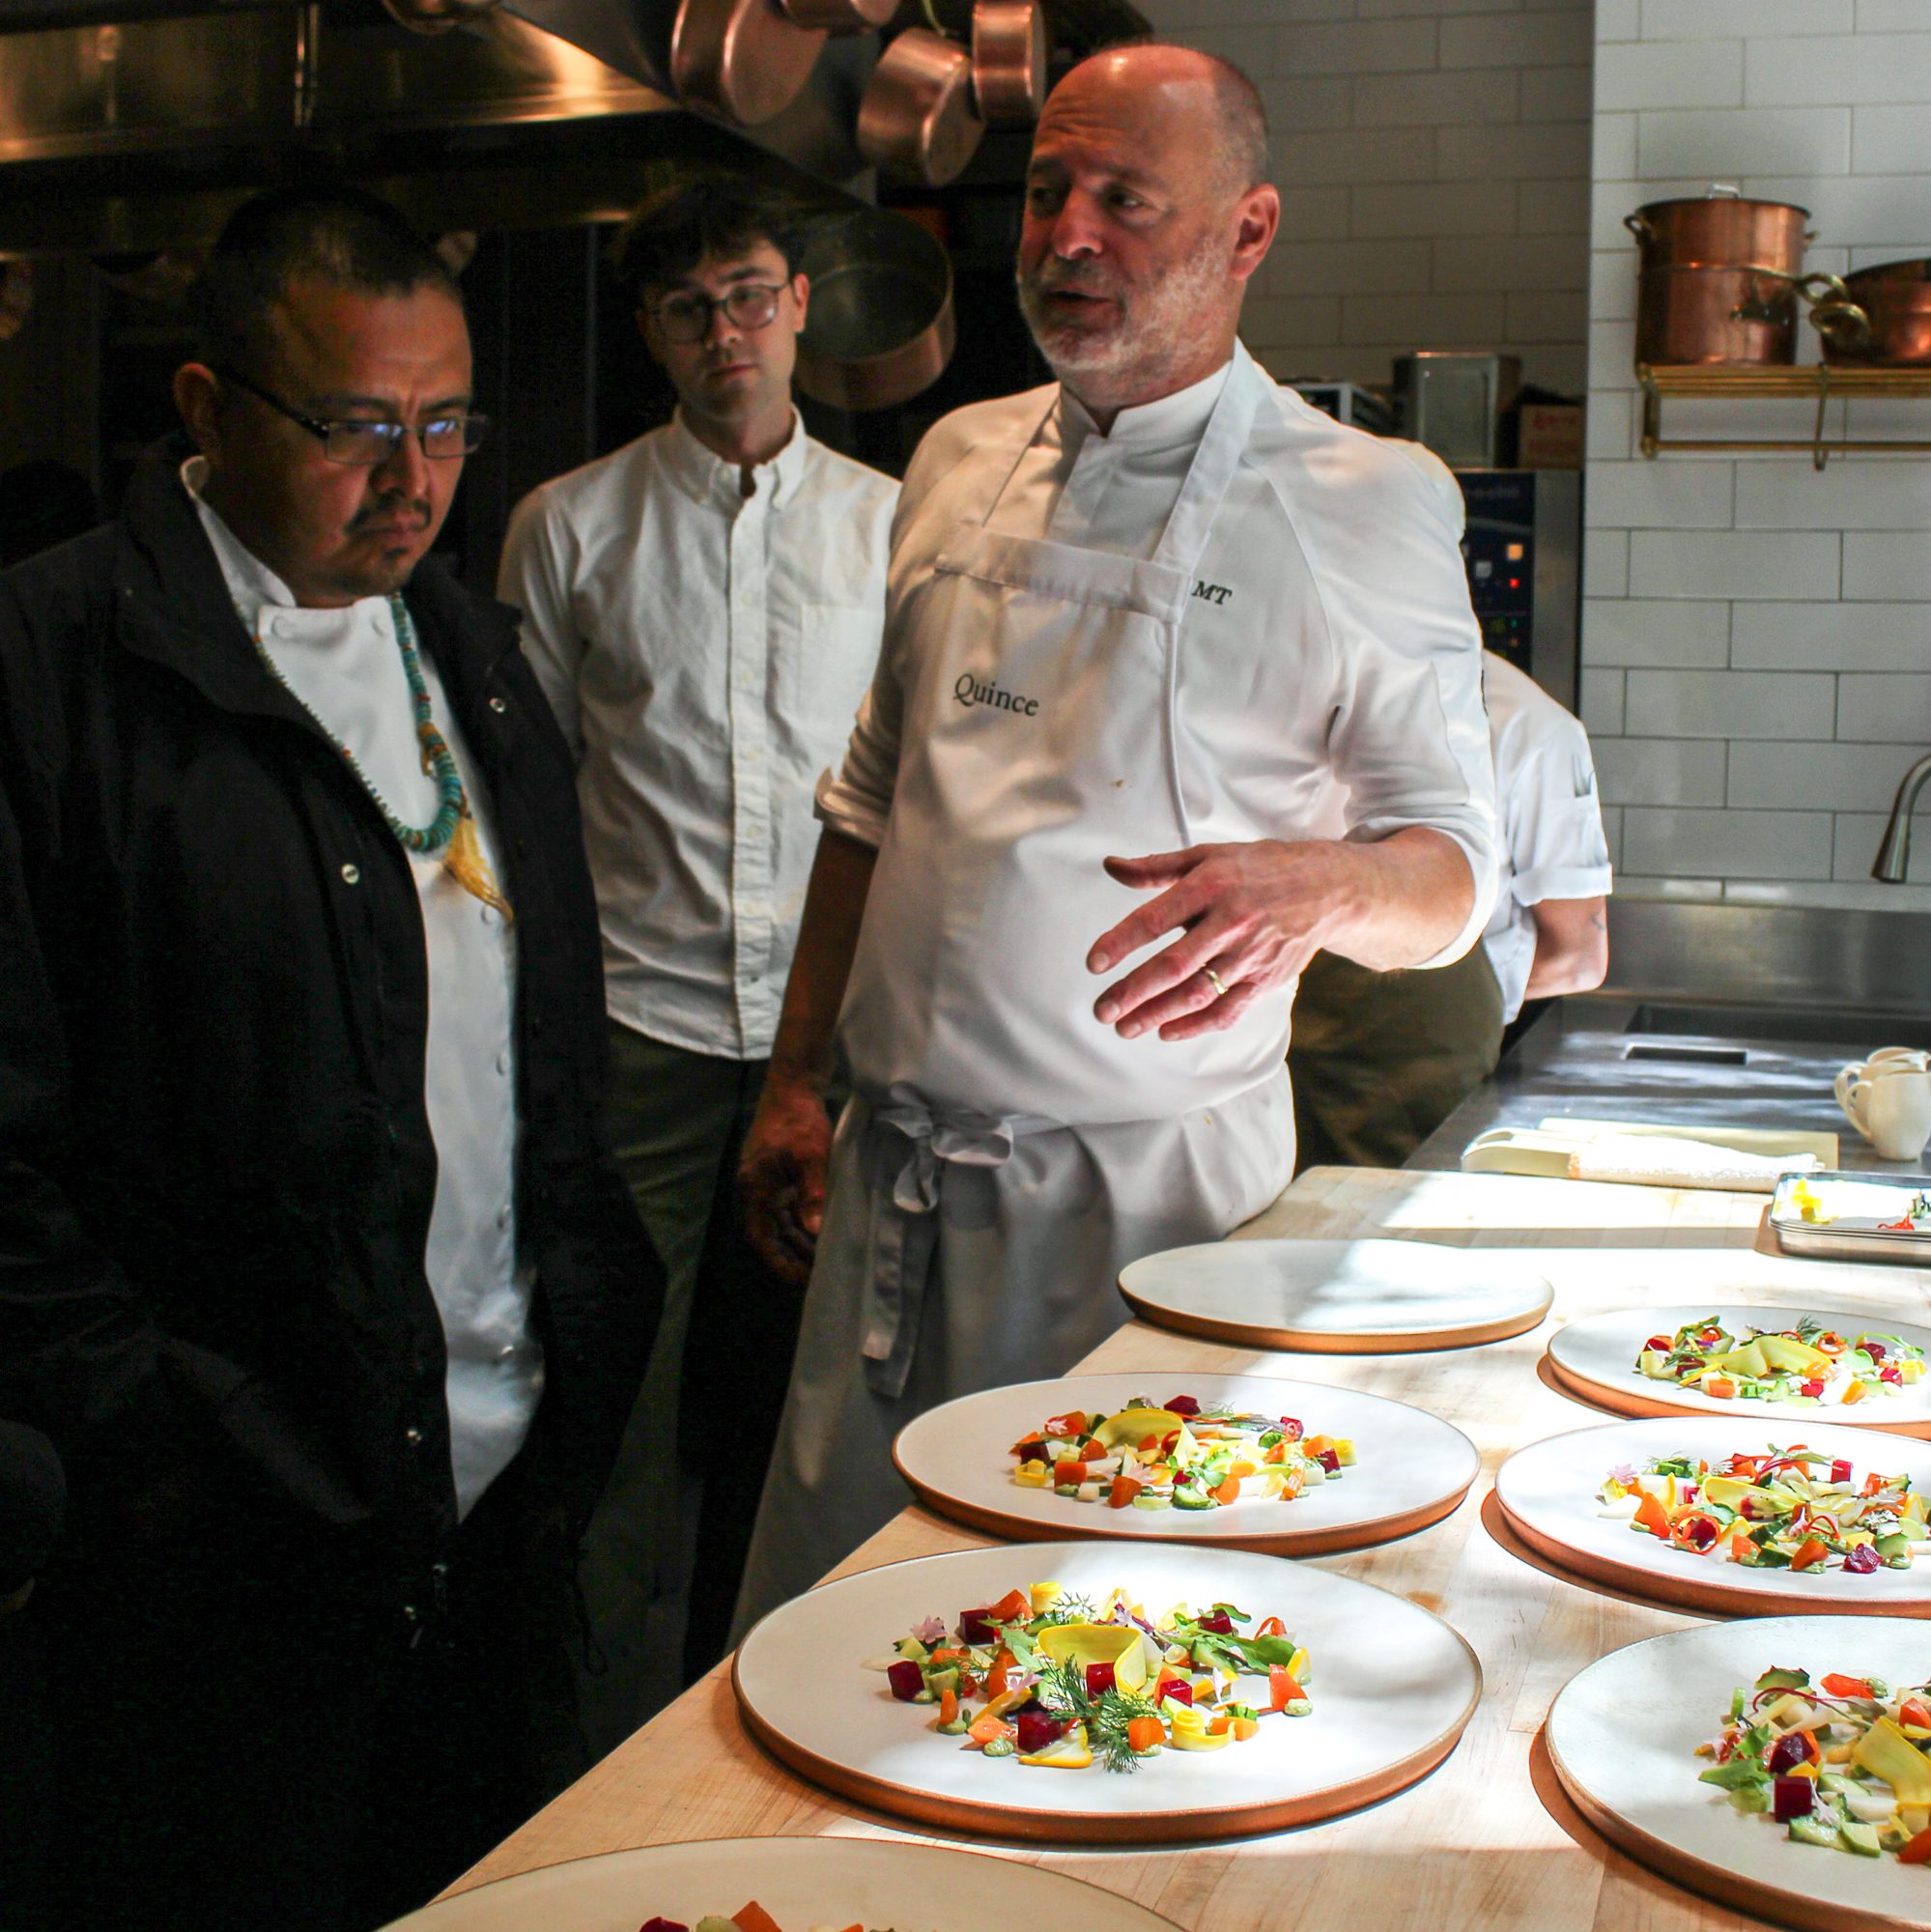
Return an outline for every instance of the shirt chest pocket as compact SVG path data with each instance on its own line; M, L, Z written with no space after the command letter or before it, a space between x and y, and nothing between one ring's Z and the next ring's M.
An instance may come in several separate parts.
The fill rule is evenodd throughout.
M809 601L800 606L796 637L782 663L779 683L781 722L817 764L836 763L850 734L857 710L875 673L884 617L881 605Z

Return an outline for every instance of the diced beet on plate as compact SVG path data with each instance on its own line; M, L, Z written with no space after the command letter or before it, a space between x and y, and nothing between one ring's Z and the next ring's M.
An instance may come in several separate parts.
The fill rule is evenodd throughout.
M1060 1717L1042 1708L1028 1707L1011 1715L1016 1730L1016 1746L1020 1753L1031 1755L1042 1751L1070 1728L1070 1719Z
M1777 1776L1774 1779L1773 1792L1774 1816L1777 1822L1788 1822L1795 1818L1808 1815L1815 1806L1815 1779L1803 1776Z
M1869 1575L1881 1566L1881 1559L1874 1544L1862 1544L1846 1553L1843 1567L1847 1573L1855 1575Z
M1197 1398L1187 1395L1178 1395L1169 1399L1164 1406L1169 1412L1187 1417L1197 1416L1200 1412L1201 1406Z
M887 1667L887 1677L893 1695L900 1701L913 1701L923 1688L923 1677L920 1664L902 1659Z
M1116 1688L1116 1676L1115 1665L1110 1662L1089 1662L1085 1667L1085 1682L1088 1695L1095 1700Z

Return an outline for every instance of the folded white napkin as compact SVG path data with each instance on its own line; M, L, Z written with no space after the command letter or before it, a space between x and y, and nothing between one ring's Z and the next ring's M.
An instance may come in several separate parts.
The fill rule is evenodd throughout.
M1577 1147L1569 1156L1570 1179L1770 1193L1782 1173L1817 1171L1823 1164L1811 1153L1771 1156L1733 1151L1694 1140L1649 1136L1604 1136Z

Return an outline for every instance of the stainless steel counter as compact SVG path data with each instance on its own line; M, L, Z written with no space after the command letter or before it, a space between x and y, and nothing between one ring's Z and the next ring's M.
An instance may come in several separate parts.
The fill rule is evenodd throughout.
M1931 1014L1871 1018L1841 1012L1679 1005L1592 996L1556 1002L1504 1058L1494 1076L1466 1100L1407 1161L1409 1168L1457 1170L1462 1150L1479 1134L1496 1126L1534 1126L1545 1118L1569 1117L1652 1122L1837 1131L1844 1137L1839 1165L1865 1170L1916 1171L1917 1163L1884 1163L1842 1116L1832 1092L1834 1076L1843 1064L1884 1044L1931 1046Z
M1504 1058L1496 1072L1409 1158L1408 1167L1453 1171L1475 1135L1501 1125L1529 1126L1551 1117L1835 1131L1843 1135L1842 1166L1910 1171L1916 1163L1882 1163L1836 1108L1832 1084L1840 1065L1885 1044L1931 1047L1931 915L1788 906L1611 898L1609 981L1602 994L1557 1002Z

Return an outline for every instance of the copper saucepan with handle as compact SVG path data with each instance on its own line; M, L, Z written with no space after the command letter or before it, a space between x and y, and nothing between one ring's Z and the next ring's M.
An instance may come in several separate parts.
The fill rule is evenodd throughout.
M985 128L973 104L973 57L951 41L919 27L899 33L887 48L866 88L859 113L857 138L860 151L875 164L933 186L954 180L976 153Z
M1868 325L1861 341L1826 339L1826 360L1873 366L1931 366L1931 259L1917 258L1878 265L1852 273L1843 278L1846 297Z
M975 100L980 117L988 124L1030 123L1036 120L1044 101L1047 84L1048 49L1045 11L1041 0L977 0L972 20L972 59Z
M680 101L743 127L758 127L783 111L804 88L825 41L825 32L801 26L773 0L681 0L672 31L670 60L672 80Z

